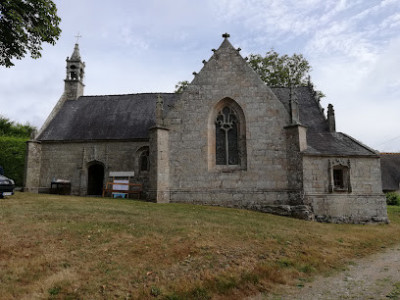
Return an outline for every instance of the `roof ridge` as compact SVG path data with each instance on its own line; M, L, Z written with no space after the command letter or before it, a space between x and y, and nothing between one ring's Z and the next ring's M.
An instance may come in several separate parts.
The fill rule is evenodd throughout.
M122 96L139 95L155 95L162 94L160 95L169 94L177 94L173 92L145 92L143 93L137 93L119 94L112 94L94 95L84 95L80 97L105 97L118 96Z
M268 86L272 89L280 88L280 89L284 88L282 89L290 89L290 87L286 86ZM299 85L297 86L293 86L293 89L297 89L304 88L308 87L308 85Z

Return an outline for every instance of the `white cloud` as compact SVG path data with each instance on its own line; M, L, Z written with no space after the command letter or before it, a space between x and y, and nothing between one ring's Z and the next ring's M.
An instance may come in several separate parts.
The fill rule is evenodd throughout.
M245 26L246 30L253 32L257 31L267 33L277 38L289 32L295 35L307 33L317 24L317 20L310 15L315 9L315 5L316 1L312 0L308 1L284 1L274 0L270 1L252 0L243 1L239 0L224 0L218 2L219 13L225 21L236 22L241 23Z
M400 71L392 67L400 64L400 39L396 39L385 45L373 61L366 63L358 59L349 59L345 57L323 57L313 62L314 68L313 77L318 86L327 96L323 103L331 102L335 105L338 130L348 133L372 147L382 151L400 151L400 140L396 138L399 134L400 122L398 115L400 108Z

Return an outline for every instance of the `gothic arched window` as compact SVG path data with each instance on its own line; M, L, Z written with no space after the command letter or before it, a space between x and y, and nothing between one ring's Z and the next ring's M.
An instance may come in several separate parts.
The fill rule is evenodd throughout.
M239 165L240 163L239 155L238 132L239 121L236 114L229 106L225 106L218 113L215 122L215 135L216 143L215 141L216 151L216 165Z
M145 150L140 154L139 163L140 171L148 171L149 169L150 162L149 161L149 150Z
M210 110L207 129L208 135L208 141L207 145L208 151L207 159L209 172L210 171L232 172L238 170L247 170L246 128L246 119L242 107L233 99L226 97L215 103L214 107Z

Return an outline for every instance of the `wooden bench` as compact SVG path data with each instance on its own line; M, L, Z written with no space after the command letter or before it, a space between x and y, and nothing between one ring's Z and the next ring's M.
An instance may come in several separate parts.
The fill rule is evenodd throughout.
M112 195L119 194L124 194L128 196L129 198L129 195L137 195L137 199L140 199L143 189L142 184L129 183L113 182L115 181L111 182L107 182L105 188L103 188L103 191L102 196L104 197L108 194ZM116 188L113 186L127 186L127 189Z

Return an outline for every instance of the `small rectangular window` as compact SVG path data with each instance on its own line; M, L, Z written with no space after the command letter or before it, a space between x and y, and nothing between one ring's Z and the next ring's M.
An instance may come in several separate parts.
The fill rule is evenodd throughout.
M329 184L328 188L329 192L337 192L342 193L346 192L348 193L352 193L350 163L350 159L347 160L343 159L337 158L329 161Z
M333 172L334 188L337 189L344 189L344 174L343 169L334 169Z

